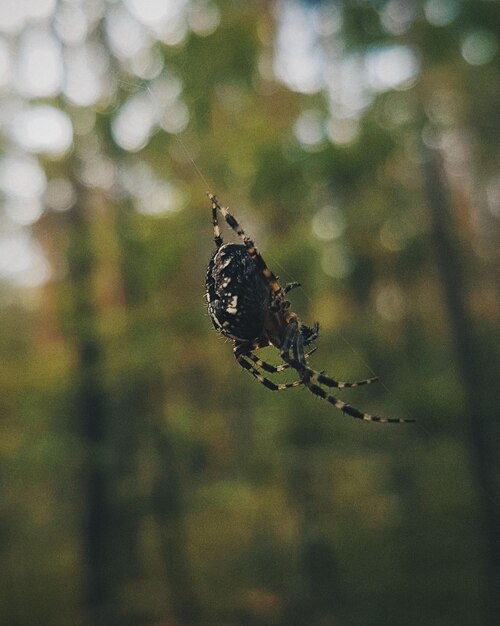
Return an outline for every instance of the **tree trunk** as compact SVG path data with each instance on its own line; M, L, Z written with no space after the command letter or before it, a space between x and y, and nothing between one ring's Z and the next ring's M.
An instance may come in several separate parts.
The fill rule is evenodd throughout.
M429 213L438 269L448 313L458 369L464 394L469 446L473 473L477 487L480 530L482 534L485 565L485 578L493 624L500 613L500 515L498 507L495 479L496 469L496 460L488 425L488 409L481 366L487 361L482 358L466 303L467 286L460 257L449 198L445 184L441 161L436 153L426 150L423 170L426 199Z
M187 538L185 522L183 495L178 464L175 454L172 437L167 424L163 423L153 434L158 454L158 468L152 496L153 511L160 529L161 548L163 556L169 588L172 610L177 626L194 626L200 622L201 610L190 571L187 550Z
M83 458L81 479L83 504L82 539L84 623L92 625L108 623L109 589L107 577L106 532L108 524L108 510L106 493L107 481L105 459L107 418L105 404L105 393L102 382L102 348L96 323L91 281L94 264L91 241L91 235L86 213L89 192L80 186L77 203L68 214L70 243L68 252L69 274L72 289L71 332L77 356L75 407L74 418L83 449Z

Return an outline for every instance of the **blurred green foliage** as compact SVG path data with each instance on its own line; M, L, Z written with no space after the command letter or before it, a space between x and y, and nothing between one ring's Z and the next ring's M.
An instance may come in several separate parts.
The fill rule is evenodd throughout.
M219 1L219 27L204 37L191 32L176 46L154 42L165 76L179 79L190 122L179 136L158 129L139 151L126 151L113 140L113 121L130 96L149 93L149 80L136 77L116 59L109 66L109 80L117 87L109 101L87 108L96 119L90 130L75 136L73 150L63 158L42 161L48 178L67 178L77 191L75 204L65 213L47 210L31 230L52 265L52 278L36 290L2 284L0 352L0 476L0 624L55 624L284 625L495 624L491 577L498 549L491 543L497 502L499 332L499 164L500 55L474 67L461 56L461 42L468 32L486 28L499 40L500 8L496 1L340 2L344 54L366 55L376 45L411 45L421 63L417 78L403 87L374 92L359 116L359 132L348 142L333 142L325 131L330 109L325 91L298 93L259 70L275 47L279 18L275 4ZM306 324L318 319L323 327L312 364L343 380L378 374L384 383L344 395L353 405L388 416L417 417L417 425L396 427L357 423L301 389L273 395L239 369L228 346L212 329L204 304L204 275L213 241L208 191L216 192L254 237L269 265L284 280L299 280L305 287L293 292L293 305ZM460 345L436 256L436 241L425 191L425 149L438 154L451 215L448 234L455 247L463 280L449 287L460 293L474 341L479 387L469 390L455 348ZM170 182L178 200L175 210L148 215L118 183L101 187L85 179L85 166L103 156L112 162L118 180L146 164L157 180ZM487 485L476 467L468 392L475 394L490 463ZM315 145L300 141L294 128L302 113L313 109L321 115L323 135ZM458 17L439 27L425 19L424 7L456 5ZM391 33L382 20L407 9L415 14L403 30ZM62 95L56 102L78 128L85 108L70 105ZM88 35L108 47L103 21ZM493 503L489 514L481 504L484 494ZM313 12L330 4L308 3ZM326 35L316 45L329 46Z

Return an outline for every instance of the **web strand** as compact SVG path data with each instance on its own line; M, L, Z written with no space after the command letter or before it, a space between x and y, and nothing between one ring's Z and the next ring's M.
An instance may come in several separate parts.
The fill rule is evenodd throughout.
M210 186L202 172L196 163L190 152L182 140L177 133L172 133L175 139L178 143L186 155L193 167L195 171L198 175L204 184L208 193L210 193L211 186ZM157 98L148 84L144 82L144 85L151 97L157 108L158 112L160 111L160 107Z
M397 405L402 405L397 396L383 381L380 377L359 352L339 330L333 331L345 344L349 349L371 374L372 376L377 377L380 385L395 401ZM270 254L266 253L266 254L271 260L274 266L278 267L281 273L287 277L290 281L295 281L295 277L290 274L277 260L273 258ZM430 432L425 428L421 422L419 421L406 409L409 418L414 419L417 424L417 427L423 431L426 435L430 435ZM312 305L314 304L313 300L301 285L299 288L308 302Z
M347 339L339 330L335 332L355 356L373 376L377 377L382 388L395 400L397 404L401 404L396 395L380 378L372 367L368 363L359 352ZM204 184L209 195L211 187L185 144L177 134L173 133L174 137L192 165L194 170ZM265 253L272 261L275 266L279 268L281 272L294 282L295 278L275 259L269 253ZM144 81L144 85L150 95L159 112L161 110L156 96L148 84ZM300 288L304 296L309 303L313 306L313 300L302 286ZM421 423L416 420L418 429L419 428L428 435L430 434L426 428ZM407 410L409 418L416 419ZM130 86L131 84L121 80L122 83Z

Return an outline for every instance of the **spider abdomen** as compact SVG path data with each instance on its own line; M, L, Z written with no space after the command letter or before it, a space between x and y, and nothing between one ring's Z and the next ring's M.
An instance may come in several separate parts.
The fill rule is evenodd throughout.
M270 298L270 289L262 274L257 268L255 263L250 257L244 245L234 244L226 244L217 249L211 259L207 270L206 281L206 295L209 313L216 329L224 335L234 340L254 341L261 335L264 328L265 317Z

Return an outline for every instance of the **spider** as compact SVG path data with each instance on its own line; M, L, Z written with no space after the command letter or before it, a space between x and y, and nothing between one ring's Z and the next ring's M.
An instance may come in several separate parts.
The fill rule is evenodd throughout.
M323 387L342 389L371 384L376 381L376 377L354 382L340 382L308 366L308 358L316 348L306 352L306 348L319 336L319 322L310 327L302 324L290 307L291 303L285 296L300 283L292 282L281 286L278 279L268 267L255 245L229 210L221 205L215 196L208 193L212 206L212 219L216 249L209 262L206 278L206 297L210 316L217 331L233 341L233 352L237 362L265 387L273 391L278 391L303 386L344 413L354 418L366 421L389 423L403 423L416 421L411 419L386 418L362 412L330 394ZM241 244L223 243L218 222L218 210L241 240ZM275 366L259 358L254 351L267 346L273 346L278 349L283 363ZM276 383L261 373L276 374L290 368L296 370L299 379L288 383Z

